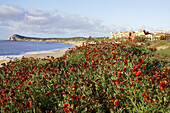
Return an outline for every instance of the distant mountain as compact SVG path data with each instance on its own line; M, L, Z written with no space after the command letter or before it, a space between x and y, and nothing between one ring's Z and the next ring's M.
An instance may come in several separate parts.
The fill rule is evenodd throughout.
M59 42L68 41L81 41L87 38L82 37L78 37L66 38L44 38L30 37L23 36L16 34L13 35L7 39L10 41L55 41Z

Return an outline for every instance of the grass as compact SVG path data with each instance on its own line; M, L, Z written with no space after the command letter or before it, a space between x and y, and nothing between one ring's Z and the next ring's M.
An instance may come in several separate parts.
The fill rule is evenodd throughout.
M158 48L162 46L169 46L168 48L164 49L160 49L156 51L155 57L165 63L167 68L169 68L170 67L170 40L158 40L156 41L152 41L154 42L147 43L147 46L150 48Z
M165 45L170 45L170 40L158 40L151 42L149 47L153 47L154 48Z
M157 53L162 55L170 57L170 45L169 47L165 49L161 49L157 51Z

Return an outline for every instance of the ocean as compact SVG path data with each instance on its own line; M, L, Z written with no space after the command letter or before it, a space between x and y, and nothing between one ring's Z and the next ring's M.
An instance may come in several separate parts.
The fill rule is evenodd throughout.
M26 55L31 54L35 54L47 52L53 51L57 51L62 49L74 47L76 45L62 43L56 42L39 41L10 41L0 40L0 60L3 60L12 59L17 57Z

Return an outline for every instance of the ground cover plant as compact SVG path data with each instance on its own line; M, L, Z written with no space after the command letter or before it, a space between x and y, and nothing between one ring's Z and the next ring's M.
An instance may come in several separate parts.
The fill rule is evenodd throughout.
M169 88L170 84L169 81L170 69L164 68L164 65L158 60L153 58L153 56L155 49L149 49L141 45L137 45L134 43L127 43L117 44L106 42L96 42L93 44L85 44L80 47L71 48L64 56L59 58L49 57L44 59L24 58L15 60L2 65L4 66L0 68L0 100L1 112L40 112L44 113L57 112L73 113L88 112L97 113L132 112L167 112L170 110Z

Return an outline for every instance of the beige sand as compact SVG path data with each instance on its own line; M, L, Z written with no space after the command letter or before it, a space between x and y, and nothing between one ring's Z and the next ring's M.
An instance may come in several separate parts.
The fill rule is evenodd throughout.
M38 54L34 54L26 55L24 57L29 58L31 57L36 58L41 58L42 59L47 57L48 56L52 56L56 58L59 57L63 56L68 49L68 48L60 50L59 51L49 52L47 52ZM80 42L72 41L68 41L64 43L76 45L77 46L81 46L83 42L78 41ZM8 61L12 60L14 59L10 59L8 60L0 60L0 64L10 62ZM18 57L19 59L23 57L21 57ZM0 67L2 66L1 64Z

